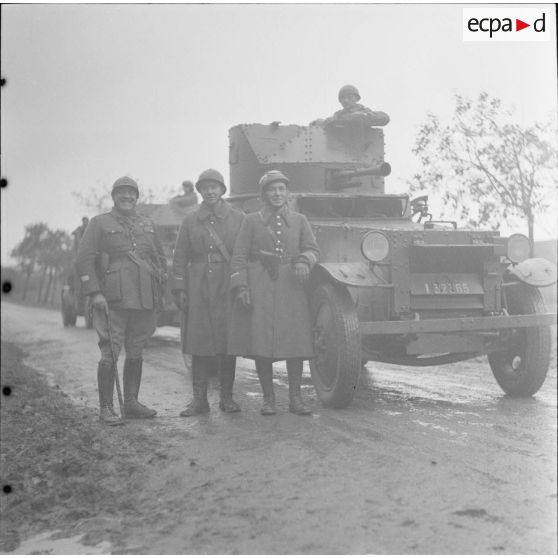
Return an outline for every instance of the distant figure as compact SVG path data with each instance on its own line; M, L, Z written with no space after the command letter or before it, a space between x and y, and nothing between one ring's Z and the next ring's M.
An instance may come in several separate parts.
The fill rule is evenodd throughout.
M322 125L326 127L336 126L348 124L356 122L362 125L369 126L383 126L389 123L390 119L386 112L374 111L357 102L361 99L358 89L352 85L345 85L339 90L338 99L343 108L334 113L334 115L326 119L319 119L312 122L311 125Z
M170 201L171 205L172 204L178 205L182 209L198 204L198 200L196 194L194 190L194 185L191 180L186 180L182 182L183 194L178 195L173 197Z
M82 238L89 223L89 218L85 215L82 219L82 224L79 226L71 233L74 238L73 241L73 250L77 253L81 239Z

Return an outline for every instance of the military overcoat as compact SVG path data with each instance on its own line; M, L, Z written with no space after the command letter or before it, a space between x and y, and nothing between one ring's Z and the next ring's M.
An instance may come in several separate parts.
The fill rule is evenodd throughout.
M230 354L252 358L261 357L279 360L290 358L312 358L313 352L310 313L305 287L298 282L294 275L293 264L297 262L305 262L312 268L319 259L319 250L313 233L305 216L291 210L285 205L277 214L266 206L260 211L246 216L236 241L231 267L231 290L247 285L251 291L252 307L250 311L234 304L232 313L228 346ZM273 279L262 257L262 252L278 255L281 259L277 278Z
M166 260L153 223L149 218L139 214L124 215L113 209L112 211L92 218L80 242L76 263L76 268L84 295L91 295L102 291L111 308L126 310L155 310L158 288L155 276L158 271L164 273L166 269Z
M227 201L220 200L213 211L203 202L195 212L188 214L181 225L173 256L174 291L186 291L188 298L188 310L183 330L183 353L201 356L212 356L227 353L227 325L230 313L230 294L229 290L230 266L215 240L210 233L207 226L209 224L223 244L229 256L232 255L235 240L245 214L233 208Z

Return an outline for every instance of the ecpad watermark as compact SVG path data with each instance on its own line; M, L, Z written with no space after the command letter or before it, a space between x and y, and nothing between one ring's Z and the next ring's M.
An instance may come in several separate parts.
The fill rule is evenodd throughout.
M554 15L550 9L530 8L516 8L512 5L507 7L485 8L479 7L463 8L463 41L511 41L515 42L540 41L547 41L553 33Z

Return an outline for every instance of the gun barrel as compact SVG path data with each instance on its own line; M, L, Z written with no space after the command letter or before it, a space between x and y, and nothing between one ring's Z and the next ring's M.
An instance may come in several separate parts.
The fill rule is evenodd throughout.
M334 176L336 180L343 179L349 179L354 177L369 176L388 176L391 172L391 167L389 163L385 162L381 164L374 167L369 167L351 170L340 170L335 172Z

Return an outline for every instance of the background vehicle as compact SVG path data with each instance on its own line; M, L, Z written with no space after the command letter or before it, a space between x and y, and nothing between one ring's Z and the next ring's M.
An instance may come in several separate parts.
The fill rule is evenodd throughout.
M542 386L548 370L551 346L551 327L557 316L547 312L538 288L556 283L556 266L543 258L530 258L529 240L519 233L503 239L497 231L461 229L453 222L433 220L429 213L426 195L411 201L407 195L384 194L384 179L391 171L384 159L383 129L366 127L354 122L331 127L264 124L237 125L229 130L231 201L248 212L259 209L258 178L269 169L279 169L290 178L291 206L309 218L321 250L321 262L314 268L308 292L313 320L316 357L310 363L314 386L322 403L332 407L346 407L353 399L363 362L376 361L415 366L440 365L486 354L497 382L508 395L531 396Z
M186 214L197 209L197 203L192 203L192 195L180 195L174 197L166 204L138 204L137 212L150 217L154 222L166 256L168 270L170 271L172 267L173 251L180 226ZM173 280L172 273L170 273L164 297L164 308L158 315L158 326L180 326L181 317L180 312L174 304L172 294Z
M77 316L83 316L85 320L85 325L88 329L92 328L92 321L90 301L90 297L84 296L81 290L79 280L75 272L68 276L66 283L62 288L61 301L61 308L63 323L64 326L76 326Z

